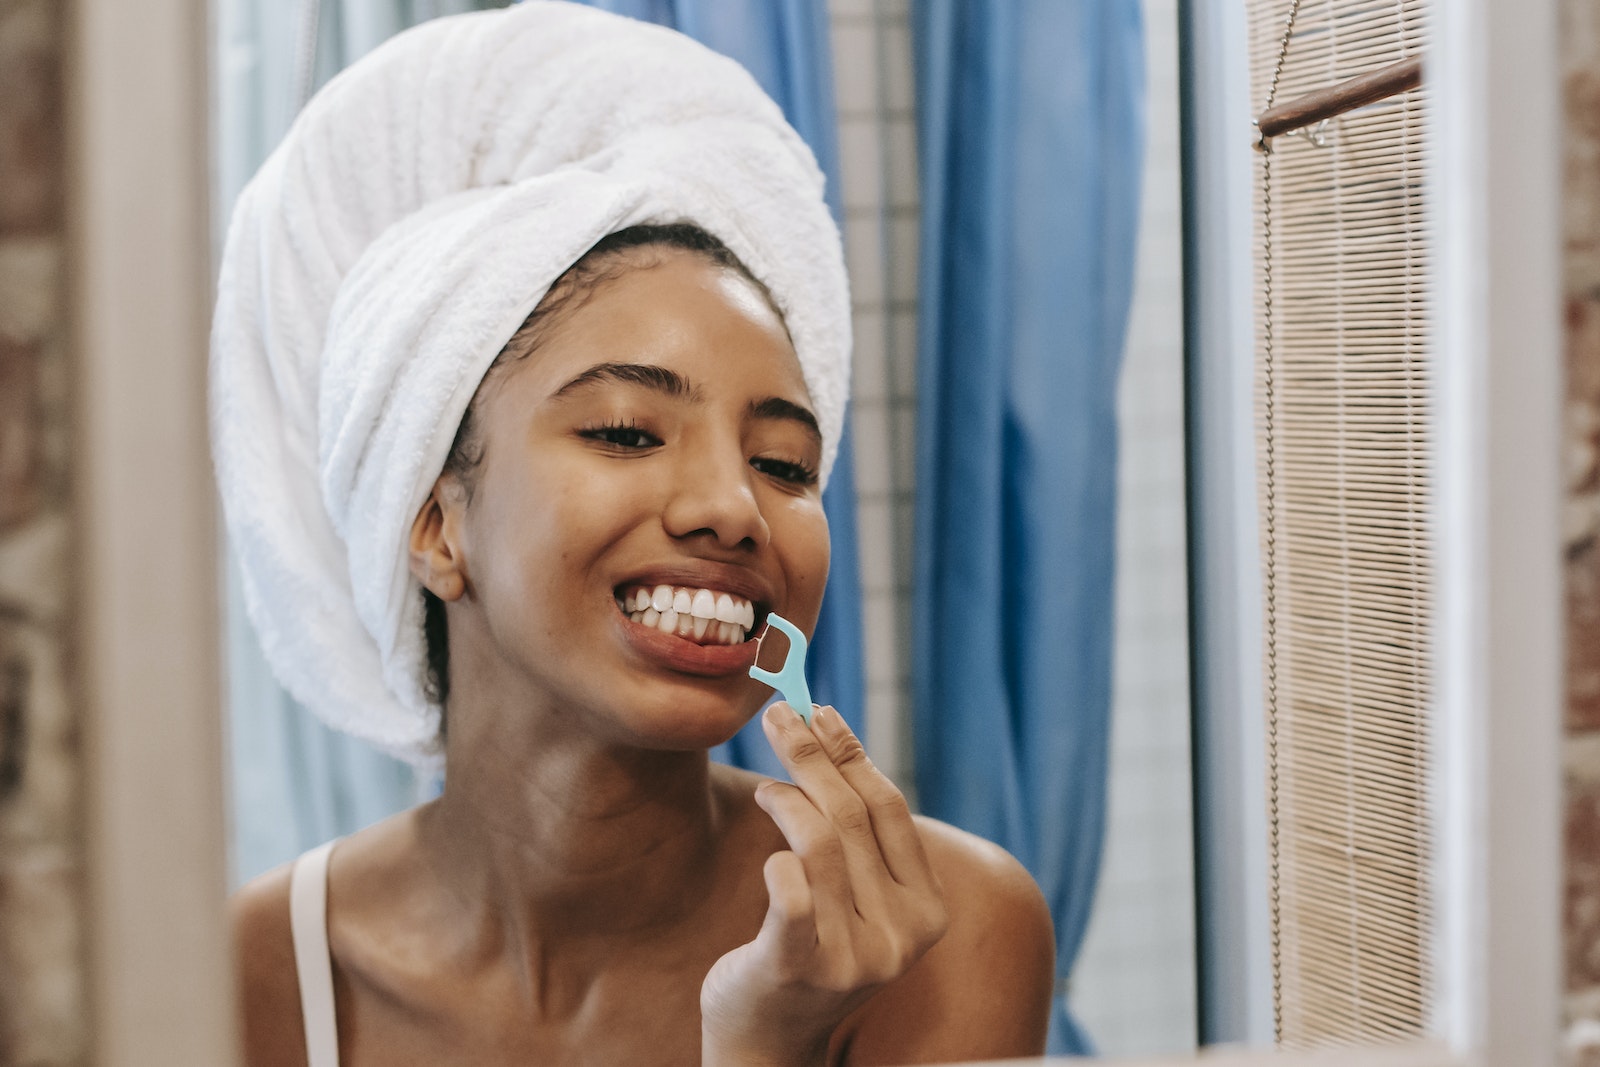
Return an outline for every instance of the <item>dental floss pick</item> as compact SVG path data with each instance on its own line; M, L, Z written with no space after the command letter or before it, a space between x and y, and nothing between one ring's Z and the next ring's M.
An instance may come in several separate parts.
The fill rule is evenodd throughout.
M775 613L768 613L767 622L789 637L789 647L784 661L779 671L774 674L753 664L749 669L750 676L775 688L796 711L809 728L811 722L812 700L804 672L807 643L805 636L795 625ZM759 652L765 633L757 641Z

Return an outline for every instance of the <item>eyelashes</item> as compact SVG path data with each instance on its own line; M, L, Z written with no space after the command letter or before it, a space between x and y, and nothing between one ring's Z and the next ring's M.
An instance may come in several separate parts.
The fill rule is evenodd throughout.
M750 465L759 472L778 478L783 481L799 486L810 486L816 484L818 478L816 469L805 463L775 459L767 457L756 457L750 460Z
M657 447L664 443L654 435L645 430L632 420L624 422L613 422L582 428L578 436L610 446L620 451L642 451Z
M638 424L635 420L627 419L586 426L577 431L579 437L595 442L618 454L641 454L663 446L664 441ZM817 484L818 474L816 468L802 461L759 455L749 459L750 467L760 473L796 487L808 487Z

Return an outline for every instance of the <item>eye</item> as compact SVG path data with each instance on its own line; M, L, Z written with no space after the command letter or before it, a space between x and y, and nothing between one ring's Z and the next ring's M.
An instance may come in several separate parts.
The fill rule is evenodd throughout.
M796 486L810 486L816 484L818 478L815 469L803 463L758 456L750 460L751 467L759 472Z
M585 428L579 431L579 436L610 447L618 451L640 451L660 446L663 442L659 438L631 422L626 423L609 423L604 425Z

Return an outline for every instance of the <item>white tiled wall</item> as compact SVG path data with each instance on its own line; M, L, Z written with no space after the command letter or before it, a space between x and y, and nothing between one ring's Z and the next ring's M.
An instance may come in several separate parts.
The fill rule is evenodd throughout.
M911 790L908 699L911 496L914 483L915 335L918 206L909 38L905 4L871 0L831 0L832 38L841 153L846 248L852 287L855 352L852 402L867 661L867 744L876 761L910 794Z
M1181 241L1176 0L1144 0L1147 51L1148 133L1135 288L1119 403L1120 448L1112 746L1106 847L1096 908L1071 984L1073 1008L1106 1055L1148 1056L1189 1051L1196 1046L1196 985L1187 636Z
M1116 645L1107 843L1100 889L1085 946L1071 980L1073 1006L1105 1055L1183 1052L1195 1047L1196 1021L1188 715L1183 453L1182 306L1177 95L1176 0L1145 0L1149 66L1149 138L1136 286L1121 394ZM914 487L915 344L918 204L910 47L904 0L830 0L856 350L853 401L867 649L867 743L875 759L910 792L908 674L911 504Z

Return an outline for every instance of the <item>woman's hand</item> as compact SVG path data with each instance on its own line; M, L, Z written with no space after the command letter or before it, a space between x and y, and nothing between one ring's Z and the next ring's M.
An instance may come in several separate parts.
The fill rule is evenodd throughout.
M832 1031L878 989L907 971L944 933L948 920L942 893L903 795L868 759L860 743L833 707L817 709L810 730L788 704L770 706L762 725L795 784L767 781L756 790L756 802L771 816L792 848L772 854L763 868L770 906L756 939L719 958L704 981L701 994L703 1064L707 1067L796 1067L823 1064Z

